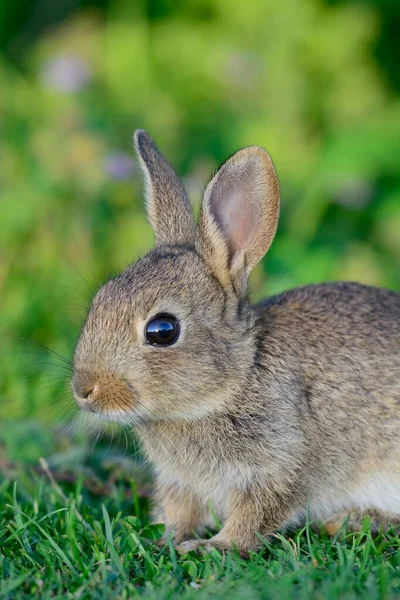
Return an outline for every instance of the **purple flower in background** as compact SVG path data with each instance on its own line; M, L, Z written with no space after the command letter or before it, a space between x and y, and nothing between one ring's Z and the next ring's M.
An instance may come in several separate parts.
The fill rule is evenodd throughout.
M40 76L42 82L45 87L61 92L75 92L86 86L92 78L92 74L88 64L84 60L77 56L69 55L65 55L54 59L45 63Z
M361 209L368 205L372 199L375 191L374 186L368 181L359 177L353 176L354 177L349 177L336 189L336 193L334 195L334 201L338 204L356 209Z
M237 52L230 54L229 58L224 66L224 71L232 83L238 87L244 89L253 89L257 82L265 67L264 68L257 54L249 52L246 53Z
M105 172L113 179L123 181L131 178L135 172L136 168L136 164L130 155L120 150L111 151L106 158L104 164Z

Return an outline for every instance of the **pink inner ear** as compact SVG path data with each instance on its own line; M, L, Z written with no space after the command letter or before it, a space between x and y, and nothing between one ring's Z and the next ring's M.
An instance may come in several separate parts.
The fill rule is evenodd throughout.
M257 172L248 164L245 168L236 168L234 174L229 174L229 172L221 173L210 198L210 207L214 218L221 229L226 240L232 257L239 252L246 249L251 243L262 215L256 196L257 192Z

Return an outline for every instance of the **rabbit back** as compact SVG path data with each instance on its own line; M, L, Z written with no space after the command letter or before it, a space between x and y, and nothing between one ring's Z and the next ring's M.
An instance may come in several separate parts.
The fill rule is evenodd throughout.
M312 498L310 509L314 517L323 518L339 510L353 506L365 509L373 507L380 510L395 512L400 510L400 295L394 292L350 282L341 282L307 286L295 289L269 299L256 307L259 326L259 367L265 374L265 395L269 395L276 384L269 384L269 374L274 373L274 378L283 382L289 381L292 389L286 388L288 396L285 402L280 393L280 401L285 403L289 414L291 409L304 441L304 450L309 456L307 487Z

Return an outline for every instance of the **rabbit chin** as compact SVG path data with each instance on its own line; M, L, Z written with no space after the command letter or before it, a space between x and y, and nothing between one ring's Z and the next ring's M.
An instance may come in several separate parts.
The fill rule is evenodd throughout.
M220 412L223 407L219 406L219 410L205 403L204 405L199 405L186 410L177 408L166 411L159 411L155 408L149 409L143 405L136 406L129 409L115 408L103 409L100 411L89 411L95 414L99 420L105 420L115 422L124 425L139 426L158 422L185 421L187 422L199 420L207 416L212 412Z
M149 417L146 417L137 410L133 408L130 410L120 408L116 409L111 408L99 411L91 411L98 421L108 421L125 425L134 426L149 421Z

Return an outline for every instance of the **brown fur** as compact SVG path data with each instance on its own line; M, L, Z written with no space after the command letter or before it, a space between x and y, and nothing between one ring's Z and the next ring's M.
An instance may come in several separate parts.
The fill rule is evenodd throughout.
M382 530L393 528L398 532L400 531L400 514L386 513L371 509L366 513L359 510L355 510L335 515L324 523L324 528L329 536L336 536L343 532L358 532L362 530L364 521L367 521L370 530L373 535L377 535Z
M370 510L400 512L400 296L393 292L352 283L324 284L299 288L271 298L257 306L249 306L244 292L249 271L270 247L278 219L279 191L273 164L264 150L252 147L241 151L225 164L206 189L197 234L181 186L147 135L140 131L135 141L149 180L149 216L156 230L157 248L101 288L94 299L74 354L75 372L72 384L76 399L82 407L135 426L156 474L156 519L162 517L182 551L213 546L224 551L234 545L244 554L260 546L259 536L302 522L309 509L311 518L335 520L334 513ZM161 311L174 314L181 322L181 335L174 345L163 349L145 344L144 323ZM210 505L224 525L219 533L208 540L189 539L212 523Z

